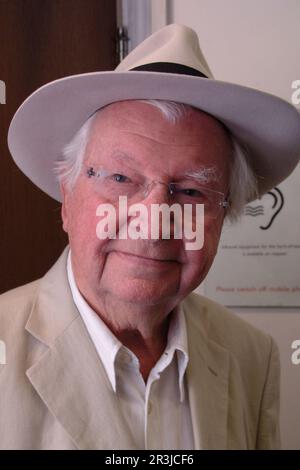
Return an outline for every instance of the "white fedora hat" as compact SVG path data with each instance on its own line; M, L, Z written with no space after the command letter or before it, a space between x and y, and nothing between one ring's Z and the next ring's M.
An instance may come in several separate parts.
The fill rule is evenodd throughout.
M260 196L286 178L297 165L300 155L300 114L291 104L275 96L247 87L215 80L200 49L197 35L194 31L183 25L172 24L163 28L148 38L133 50L120 64L115 71L87 73L66 77L46 84L29 96L18 109L10 125L8 136L8 145L14 160L19 167L31 181L54 199L61 200L59 185L53 171L54 161L58 159L65 144L69 142L85 121L98 109L108 104L122 100L151 99L169 100L188 104L207 112L222 122L237 139L248 148L251 164L257 176Z

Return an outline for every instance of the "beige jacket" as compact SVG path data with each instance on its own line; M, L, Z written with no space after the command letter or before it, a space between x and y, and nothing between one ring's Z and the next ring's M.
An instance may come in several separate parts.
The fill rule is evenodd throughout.
M72 298L67 278L66 267L67 247L55 264L43 278L0 295L0 339L6 343L6 364L0 365L0 449L135 449L132 436L119 411L118 400L112 389L102 364ZM191 294L182 302L187 324L190 360L187 372L188 389L196 448L211 449L270 449L279 447L278 409L279 405L279 365L277 349L272 339L210 300Z

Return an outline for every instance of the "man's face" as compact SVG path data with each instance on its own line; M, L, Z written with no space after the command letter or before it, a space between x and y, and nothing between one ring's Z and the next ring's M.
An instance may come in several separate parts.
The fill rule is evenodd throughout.
M200 250L185 250L184 240L175 239L141 240L97 239L96 228L99 218L96 214L98 204L111 202L105 195L99 196L91 179L86 174L86 167L101 168L114 168L114 161L119 172L120 160L150 181L170 182L183 180L184 173L206 167L215 167L220 175L219 179L207 185L212 189L227 193L229 176L229 162L231 151L230 140L220 123L205 113L193 110L176 123L168 123L159 110L145 103L128 101L112 104L101 111L94 120L85 156L85 166L72 191L63 190L64 194L62 213L64 230L68 233L72 254L72 265L76 281L81 292L90 304L95 308L100 299L108 295L123 302L145 305L165 304L174 306L190 292L200 284L207 274L216 253L224 216L224 211L215 219L205 219L204 236L204 247ZM169 203L168 194L165 186L159 184L152 187L150 192L141 202L150 209L151 204Z

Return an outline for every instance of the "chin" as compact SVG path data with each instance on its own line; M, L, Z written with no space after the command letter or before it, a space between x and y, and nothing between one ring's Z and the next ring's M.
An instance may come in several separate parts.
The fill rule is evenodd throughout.
M135 288L123 289L111 291L110 292L113 296L122 302L137 304L146 305L154 305L161 304L168 301L174 297L178 293L173 291L171 292L167 290L161 291L156 287L149 288L144 287L136 288L139 286L135 286Z

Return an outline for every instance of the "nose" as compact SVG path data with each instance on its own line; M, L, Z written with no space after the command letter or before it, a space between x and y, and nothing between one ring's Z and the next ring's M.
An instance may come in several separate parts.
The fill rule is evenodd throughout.
M167 209L172 205L172 203L168 184L160 181L154 181L149 184L143 200L139 201L140 203L144 205L147 210L148 224L148 234L147 232L148 239L155 239L157 240L174 238L174 212Z
M144 196L144 200L153 200L152 204L153 203L159 203L157 204L166 203L170 203L170 196L169 185L166 183L158 181L152 181L147 187L145 190Z

